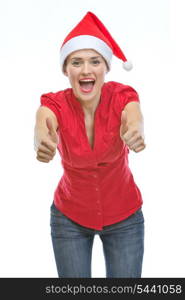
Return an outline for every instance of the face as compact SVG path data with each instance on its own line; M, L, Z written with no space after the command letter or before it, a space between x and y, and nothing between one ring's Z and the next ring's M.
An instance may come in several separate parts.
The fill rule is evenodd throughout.
M98 101L100 97L102 85L103 85L105 76L108 70L104 59L99 53L94 50L88 49L79 50L74 52L69 55L66 62L65 70L65 75L68 76L73 91L76 98L82 101L92 101L96 99Z

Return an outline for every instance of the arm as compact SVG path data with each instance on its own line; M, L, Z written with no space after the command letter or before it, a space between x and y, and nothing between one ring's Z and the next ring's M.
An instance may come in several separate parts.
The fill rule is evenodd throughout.
M124 111L125 111L127 115L128 125L135 124L143 124L143 116L141 111L140 104L139 102L133 101L134 102L130 102L125 106Z
M48 130L46 123L46 118L50 117L54 126L54 127L57 132L58 126L58 122L56 117L53 111L47 107L45 106L40 106L37 111L36 114L36 121L35 128L42 128Z
M144 121L139 102L133 101L134 102L130 102L127 104L122 112L121 117L120 136L123 141L128 145L130 149L135 151L136 152L142 151L146 146L144 142Z

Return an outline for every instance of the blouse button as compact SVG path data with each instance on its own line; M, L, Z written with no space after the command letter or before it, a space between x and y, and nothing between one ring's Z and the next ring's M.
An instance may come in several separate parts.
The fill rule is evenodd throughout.
M101 212L96 213L99 215L101 215Z
M95 190L98 191L99 190L96 186Z
M98 176L96 174L92 174L94 175L92 176L96 178Z

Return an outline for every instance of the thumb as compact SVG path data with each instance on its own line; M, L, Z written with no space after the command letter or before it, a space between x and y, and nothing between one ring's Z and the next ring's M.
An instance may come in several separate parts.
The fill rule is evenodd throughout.
M125 111L123 109L121 116L121 123L120 130L120 134L123 135L127 132L128 128L127 123L127 115Z
M53 123L51 119L52 118L47 117L49 118L46 118L46 124L48 128L49 132L49 134L51 137L51 139L53 142L58 144L58 135L55 128L54 127Z

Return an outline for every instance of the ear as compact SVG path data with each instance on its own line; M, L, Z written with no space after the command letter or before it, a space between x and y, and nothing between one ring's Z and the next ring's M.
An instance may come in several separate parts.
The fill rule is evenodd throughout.
M68 77L68 74L66 68L67 70L67 58L66 58L63 64L62 69L63 67L62 71L64 74L64 75Z
M106 75L110 70L107 63L106 64Z
M66 68L64 68L63 73L64 75L68 77L68 74Z

